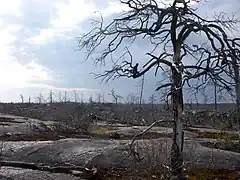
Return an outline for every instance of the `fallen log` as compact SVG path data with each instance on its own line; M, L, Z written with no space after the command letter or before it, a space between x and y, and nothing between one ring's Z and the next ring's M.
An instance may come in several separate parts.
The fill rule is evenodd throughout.
M45 171L53 173L60 173L69 174L75 176L82 177L80 178L93 179L97 176L97 168L88 169L88 168L81 166L72 165L68 165L54 166L55 167L48 166L41 164L31 163L20 161L0 161L0 167L4 166L6 167L10 167L35 170L41 171Z

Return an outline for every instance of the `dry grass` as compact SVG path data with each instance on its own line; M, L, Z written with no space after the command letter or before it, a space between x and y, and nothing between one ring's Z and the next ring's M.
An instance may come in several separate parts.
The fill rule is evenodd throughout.
M152 171L148 171L144 170L140 171L131 171L127 169L101 169L99 175L99 179L110 180L161 180L165 180L169 178L169 173L166 169L160 168L158 170ZM191 169L187 171L188 176L188 180L238 180L240 177L240 175L238 171L234 170L220 169L216 170L210 169Z
M239 135L234 133L220 132L216 133L208 132L199 132L197 138L202 138L217 139L226 139L233 140L237 140L239 139Z
M104 126L105 127L101 126L96 127L92 128L91 133L98 134L103 134L112 133L116 132L117 128L116 128L109 126L108 127Z
M232 132L233 133L223 131L219 132L210 132L202 131L195 129L189 128L185 128L184 130L195 133L197 134L197 138L215 139L224 139L235 140L239 140L239 134Z
M189 179L190 180L239 180L240 176L239 172L238 172L235 170L217 169L219 170L207 169L192 169L188 171Z

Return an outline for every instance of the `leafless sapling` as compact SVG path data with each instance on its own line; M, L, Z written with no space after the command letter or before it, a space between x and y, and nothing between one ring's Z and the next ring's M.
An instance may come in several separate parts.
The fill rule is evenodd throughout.
M122 96L117 94L113 88L111 91L112 92L108 94L111 95L116 105L117 103L118 105L118 100L124 98Z

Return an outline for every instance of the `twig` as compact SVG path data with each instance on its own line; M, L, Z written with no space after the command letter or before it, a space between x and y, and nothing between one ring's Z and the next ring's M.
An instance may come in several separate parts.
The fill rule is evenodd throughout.
M173 123L176 121L172 120L159 120L154 122L144 130L141 132L135 135L132 140L129 146L130 148L130 154L128 155L129 157L132 153L134 157L137 161L140 161L144 158L139 156L141 155L133 148L133 144L137 138L138 137L143 135L151 129L156 125L164 122L169 122Z

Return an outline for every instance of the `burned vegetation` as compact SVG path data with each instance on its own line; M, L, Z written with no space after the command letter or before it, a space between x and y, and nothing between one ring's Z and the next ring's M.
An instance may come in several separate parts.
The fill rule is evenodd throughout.
M239 135L240 116L239 112L240 82L239 76L240 38L229 36L230 32L235 31L239 21L235 16L227 17L223 12L211 19L200 15L195 5L202 2L195 1L175 0L168 4L161 3L157 0L120 0L121 5L127 9L106 23L102 16L93 20L92 29L88 32L77 38L79 50L86 53L86 59L103 68L100 73L92 72L96 78L104 82L120 78L141 79L141 91L139 101L129 91L129 102L121 103L124 97L120 95L118 89L113 89L108 93L113 99L113 103L101 102L102 97L100 93L96 103L91 95L88 102L77 102L77 95L74 91L75 102L67 101L67 92L60 102L54 102L53 91L49 92L49 103L43 103L40 95L38 103L24 103L24 98L21 94L22 103L17 104L11 103L7 104L2 103L0 109L1 115L0 137L2 142L1 151L1 163L0 178L24 179L34 179L38 176L43 179L124 179L168 179L172 180L195 179L239 179L240 166ZM206 108L207 104L194 108L185 102L184 92L187 88L198 92L207 87L210 81L222 93L227 93L234 97L236 102L232 111L221 112L216 109ZM167 76L153 90L157 91L164 99L164 104L156 104L154 94L150 98L150 105L143 102L142 95L145 77L150 75L162 77L162 73ZM148 47L142 51L147 52L140 60L133 47L137 43L144 44ZM223 129L219 124L229 124Z
M138 78L149 72L151 69L155 68L155 77L161 71L171 70L170 81L160 86L155 90L159 90L166 87L170 87L166 98L169 105L173 115L173 137L170 170L171 168L172 176L178 179L183 179L183 158L182 156L183 146L182 113L184 111L183 94L183 86L191 86L192 81L196 80L201 82L199 86L203 86L210 80L227 91L232 91L232 85L226 78L229 72L226 68L231 68L235 66L234 60L239 59L239 55L233 39L227 35L228 30L233 30L238 21L234 18L227 18L222 14L212 19L207 19L199 15L195 9L191 8L190 2L176 0L170 5L164 5L154 0L145 1L131 0L126 1L122 0L121 3L128 6L129 10L123 13L121 17L116 18L106 25L103 21L95 21L94 28L88 33L79 38L79 48L87 51L87 59L95 55L94 63L107 64L112 63L112 67L100 74L96 74L96 78L101 78L107 81L121 77ZM140 39L147 39L152 48L150 52L146 53L146 58L147 63L139 62L133 57L135 56L131 51L131 45L136 39L140 43ZM113 59L111 58L115 51L122 49L123 45L126 51L118 58ZM197 42L191 42L187 40L195 35L201 40ZM99 56L95 52L102 48L102 45L106 47Z

